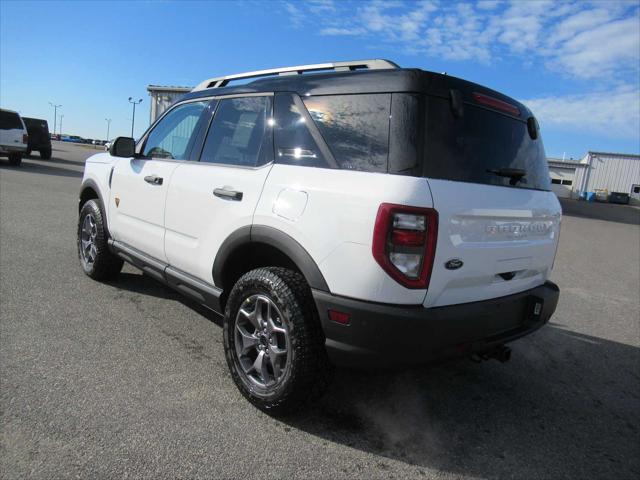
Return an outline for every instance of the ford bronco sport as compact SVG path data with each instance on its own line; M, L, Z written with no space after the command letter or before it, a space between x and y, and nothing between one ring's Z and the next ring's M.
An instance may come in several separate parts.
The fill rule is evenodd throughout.
M80 261L86 275L98 280L117 275L125 261L224 316L224 349L233 379L244 396L267 412L282 413L318 393L326 384L332 365L379 368L418 364L445 357L467 355L508 360L506 343L535 331L549 320L558 302L559 288L549 281L558 243L562 209L553 193L538 124L526 106L493 90L447 75L400 67L387 60L373 60L281 68L205 80L165 112L137 142L124 136L115 140L108 151L87 159L79 200L78 246Z

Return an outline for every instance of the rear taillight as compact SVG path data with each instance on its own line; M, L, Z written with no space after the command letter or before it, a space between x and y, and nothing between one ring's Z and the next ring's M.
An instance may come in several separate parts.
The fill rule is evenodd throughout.
M27 144L28 142L28 134L23 134L22 139L22 143Z
M373 255L378 264L393 278L403 286L413 289L424 289L428 288L434 258L437 238L438 216L436 209L413 207L384 203L379 206L374 229L373 246Z

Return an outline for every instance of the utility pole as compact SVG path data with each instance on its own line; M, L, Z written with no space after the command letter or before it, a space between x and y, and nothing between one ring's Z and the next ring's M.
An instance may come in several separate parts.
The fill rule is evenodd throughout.
M110 124L112 120L112 119L108 118L110 119L105 119L105 120L107 123L107 134L105 139L108 143L109 139Z
M54 135L56 130L57 116L57 108L62 107L62 105L57 105L51 102L48 102L50 105L54 107Z
M135 111L136 105L141 103L144 100L140 99L139 100L134 102L133 97L129 97L128 101L133 105L132 127L131 130L131 137L134 138L134 133L135 115Z
M62 120L64 116L65 115L61 114L60 116L59 133L60 137L62 133ZM54 132L55 134L55 129Z

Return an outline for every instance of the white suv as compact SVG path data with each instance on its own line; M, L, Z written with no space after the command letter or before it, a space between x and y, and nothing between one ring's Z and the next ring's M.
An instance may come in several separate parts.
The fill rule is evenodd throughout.
M4 154L8 156L10 165L16 166L21 165L22 157L27 150L28 144L28 134L24 122L18 113L12 110L0 109L0 154Z
M333 365L384 368L423 363L441 357L469 355L506 361L511 353L505 343L534 331L548 321L558 302L559 288L548 280L557 248L561 216L560 204L550 189L550 178L537 122L526 106L497 92L454 77L413 69L402 69L385 59L291 67L206 80L165 112L137 142L124 136L115 140L109 151L87 159L79 201L78 248L83 270L92 278L103 279L119 273L124 260L224 316L224 350L234 381L247 398L261 409L280 414L323 389ZM234 80L246 80L239 86L229 86Z

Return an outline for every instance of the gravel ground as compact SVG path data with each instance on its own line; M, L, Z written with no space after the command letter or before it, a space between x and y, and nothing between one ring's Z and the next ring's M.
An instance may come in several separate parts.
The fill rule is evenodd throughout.
M21 168L12 168L0 158L0 475L4 478L128 477L361 478L639 478L640 474L640 228L633 223L565 216L553 278L561 287L560 304L551 324L531 336L514 343L512 362L477 364L464 360L392 375L340 371L328 394L302 413L285 420L273 419L255 409L240 396L226 370L219 318L128 266L117 280L108 284L94 283L81 273L75 247L77 196L84 159L94 151L54 141L53 160L26 159Z

